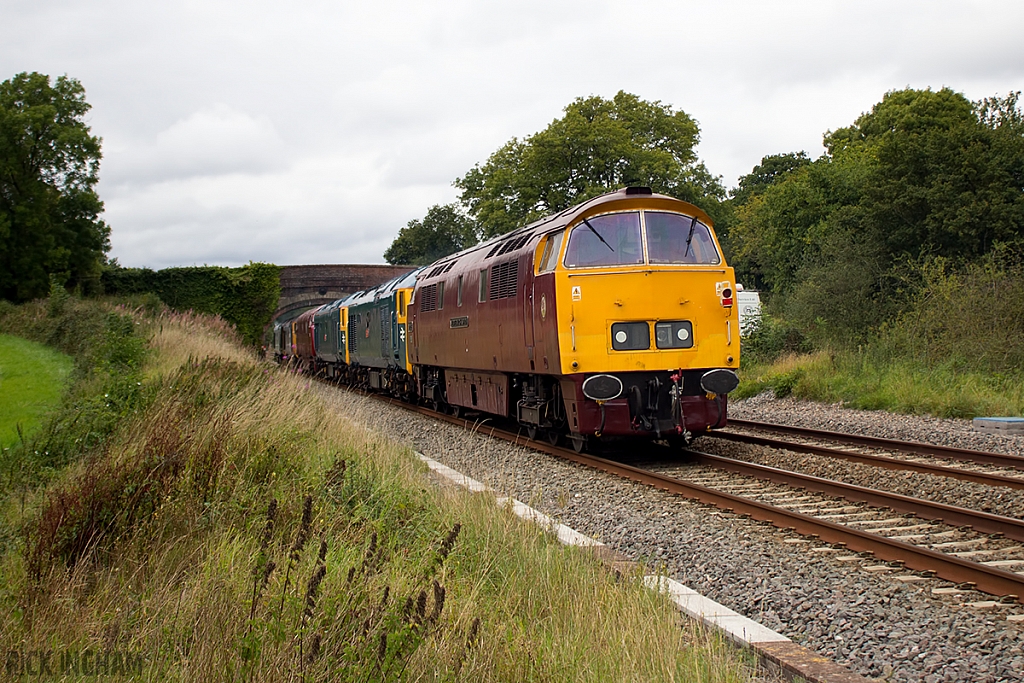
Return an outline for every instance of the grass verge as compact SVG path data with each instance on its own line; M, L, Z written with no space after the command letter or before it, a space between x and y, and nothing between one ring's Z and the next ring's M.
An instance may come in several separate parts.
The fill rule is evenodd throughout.
M940 417L971 418L977 416L1024 416L1024 378L1015 373L986 373L965 369L957 363L927 364L904 359L878 358L866 351L850 350L827 350L804 354L788 354L771 363L744 363L740 373L741 385L731 396L739 400L769 390L778 397L791 396L802 399L832 403L842 402L849 407L912 414L928 414Z
M40 425L45 414L59 404L66 379L72 368L71 358L46 346L13 336L0 334L0 448L9 448L25 437L31 436Z
M309 389L307 380L268 367L241 350L220 321L192 316L114 312L97 326L97 348L131 349L140 335L152 337L142 363L130 364L130 401L112 401L110 392L122 379L97 370L67 399L71 403L88 400L87 385L108 395L92 396L116 418L100 434L58 412L40 438L71 445L49 459L51 474L15 488L6 485L0 537L0 650L15 653L13 666L37 666L42 652L71 679L90 676L101 661L106 671L139 680L212 680L737 681L750 677L749 662L718 639L681 623L674 606L643 588L635 576L617 580L584 551L565 547L488 498L429 485L424 468L407 449L355 426ZM103 369L99 356L87 353L90 367ZM86 444L84 433L99 434Z

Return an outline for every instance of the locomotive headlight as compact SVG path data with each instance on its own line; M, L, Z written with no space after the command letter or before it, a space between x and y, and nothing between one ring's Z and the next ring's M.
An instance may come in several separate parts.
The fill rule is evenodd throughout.
M684 348L692 348L693 342L692 324L688 321L668 321L655 324L655 335L657 348L661 349Z

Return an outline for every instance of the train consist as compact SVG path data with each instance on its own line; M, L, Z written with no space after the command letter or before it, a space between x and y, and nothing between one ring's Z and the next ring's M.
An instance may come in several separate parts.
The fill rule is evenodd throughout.
M579 451L596 441L639 438L686 442L694 435L725 425L728 393L737 387L740 344L733 269L727 266L708 215L694 205L635 186L609 193L442 259L379 286L307 312L289 323L274 326L274 354L312 373L455 412L472 411L506 417L522 425L531 438L566 439Z

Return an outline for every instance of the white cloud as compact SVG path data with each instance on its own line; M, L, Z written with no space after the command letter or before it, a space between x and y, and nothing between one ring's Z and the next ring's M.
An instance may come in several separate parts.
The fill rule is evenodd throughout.
M397 231L432 205L456 198L450 183L511 138L527 136L545 127L573 98L595 94L609 97L621 89L686 110L702 125L701 158L730 185L767 154L803 150L816 156L825 130L847 125L894 88L949 86L973 99L1024 88L1024 4L1007 0L864 1L860 2L636 0L630 3L580 0L503 2L382 0L376 3L341 3L316 0L282 4L267 0L143 3L120 0L11 0L0 25L0 79L26 69L74 76L84 82L91 105L90 124L105 140L100 189L116 255L125 265L272 262L377 262Z
M192 177L213 177L228 174L254 175L282 168L287 162L287 148L267 116L252 116L221 103L215 103L177 121L158 133L151 141L135 141L117 144L114 149L115 166L104 177L115 185L125 184L137 187L145 184Z
M266 116L257 118L235 110L221 102L177 122L156 136L156 149L158 161L165 167L184 175L217 175L233 172L251 173L265 171L280 165L283 160L284 146L273 125Z

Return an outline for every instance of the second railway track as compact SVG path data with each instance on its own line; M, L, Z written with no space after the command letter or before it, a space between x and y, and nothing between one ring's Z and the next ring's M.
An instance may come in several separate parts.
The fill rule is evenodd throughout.
M854 526L706 486L674 476L532 440L520 434L489 426L483 426L467 418L440 414L432 410L390 400L394 405L567 460L719 507L737 513L859 552L870 552L883 561L899 563L909 569L929 574L1000 597L1015 600L1024 595L1024 575L985 562L1004 562L1000 560L977 561ZM969 528L978 534L1000 536L1024 542L1024 521L811 476L688 450L698 464L737 473L754 479L769 481L915 516L924 523L940 522L951 526L950 531ZM1024 565L1014 559L1005 560L1008 566Z
M730 420L730 430L709 433L711 437L817 455L896 470L903 470L953 478L994 486L1024 489L1024 458L993 453L868 437L764 423L736 420ZM916 453L929 459L890 457L891 453ZM789 434L792 438L786 440L762 435L758 432ZM949 459L955 460L961 466L952 466L943 462ZM866 452L865 448L880 450L885 454ZM736 431L735 427L756 432ZM985 465L995 465L1000 469L994 469ZM856 451L849 446L860 447Z

